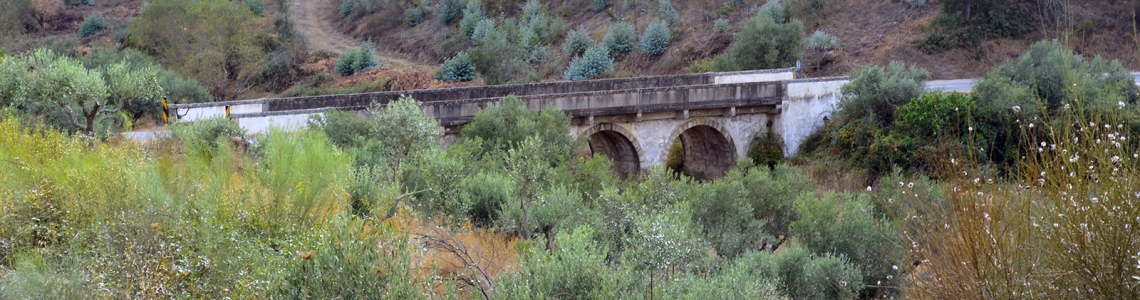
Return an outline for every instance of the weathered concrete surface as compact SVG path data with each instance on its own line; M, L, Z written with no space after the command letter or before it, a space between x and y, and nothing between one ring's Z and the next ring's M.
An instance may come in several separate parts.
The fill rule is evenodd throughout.
M725 84L751 82L764 82L777 81L792 80L796 78L794 72L749 72L734 72L718 73L714 78L714 84Z
M845 77L810 79L789 81L785 82L786 92L785 101L782 105L782 112L777 119L778 129L785 142L785 155L790 157L798 153L800 146L807 137L823 125L824 120L829 118L840 98L840 88L850 81Z

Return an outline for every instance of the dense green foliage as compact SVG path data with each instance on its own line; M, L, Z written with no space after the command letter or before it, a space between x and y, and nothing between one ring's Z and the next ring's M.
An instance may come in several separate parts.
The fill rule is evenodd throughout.
M103 30L107 29L107 25L104 16L100 13L93 13L85 18L81 24L79 32L82 37L88 37L93 35Z
M639 48L648 55L660 55L664 53L668 46L672 38L672 34L665 21L661 20L656 20L647 25L645 32L640 36Z
M607 49L604 44L599 44L590 47L580 56L574 58L570 63L567 69L563 74L564 78L574 81L586 80L601 75L610 71L613 67L613 60L610 56Z
M347 76L376 67L379 63L375 56L375 51L372 47L371 42L365 42L357 49L342 53L337 60L335 68L338 75Z
M463 7L463 0L439 0L437 4L436 3L435 13L438 17L440 22L446 25L449 24L461 15Z
M925 91L928 74L925 70L912 66L908 68L902 62L892 62L886 67L874 66L858 69L851 74L851 82L842 87L842 97L834 114L834 119L825 125L804 147L805 151L810 152L818 150L837 151L841 157L851 160L852 164L863 167L876 174L888 171L897 165L906 169L914 158L910 156L914 145L908 134L894 129L897 108L906 105Z
M632 24L624 23L619 23L610 27L602 41L607 48L610 55L616 59L618 59L630 53L634 50L636 41L636 35Z
M724 33L728 31L730 26L729 20L721 18L714 21L714 26L715 30L719 33Z
M835 37L821 30L816 30L809 38L807 42L807 47L818 49L823 51L827 51L838 44Z
M771 1L761 7L760 12L741 27L729 53L717 57L714 62L715 68L722 71L728 71L781 68L794 66L796 61L802 56L801 43L804 25L800 20L793 18L790 11L778 1Z
M753 137L748 154L748 156L757 166L768 166L769 170L774 170L775 166L783 162L785 158L783 150L784 148L783 138L778 134L769 131L758 133Z
M604 10L613 2L610 0L590 0L591 9L596 12L599 12Z
M470 60L469 55L465 52L461 52L455 56L444 61L444 63L439 68L435 70L435 78L438 79L448 81L470 81L475 79L476 71Z
M823 151L842 157L879 175L894 168L933 172L948 163L951 154L965 155L982 164L993 164L1001 174L1010 174L1027 153L1043 147L1026 144L1026 138L1040 138L1024 134L1027 125L1038 126L1049 117L1047 112L1069 109L1063 104L1074 99L1081 99L1080 113L1086 117L1134 107L1140 97L1131 75L1117 62L1108 62L1098 57L1090 60L1075 54L1055 41L1043 41L1033 45L1025 54L994 69L977 83L970 95L935 92L923 94L926 72L893 63L887 68L870 67L856 71L852 76L852 82L843 88L844 95L834 119L804 145L808 152ZM1126 120L1122 126L1138 126L1140 120ZM1052 118L1058 122L1067 122L1062 118Z
M253 25L257 18L247 7L240 2L217 0L187 2L175 0L157 0L145 6L131 23L126 45L155 56L169 68L183 75L196 80L208 88L215 98L230 99L255 85L255 80L261 74L257 64L264 59L267 51L256 43L257 27Z
M1028 4L1038 4L1037 2L1025 0L948 0L939 2L942 12L935 21L935 31L917 42L917 48L932 54L942 52L952 48L966 48L973 47L986 40L1007 37L1018 38L1036 29L1038 21L1033 19L1034 13L1029 9Z
M99 133L105 135L117 126L100 120L119 112L126 102L134 101L155 104L162 94L157 69L149 65L131 66L124 60L102 68L89 69L77 60L41 49L25 57L4 58L0 76L8 79L3 84L12 90L3 94L3 104L19 106L25 110L36 114L53 115L58 119L48 124L60 130L79 131L89 134Z
M425 14L423 9L418 7L410 7L405 10L405 21L409 26L414 27L419 24L423 22L424 18L424 14Z
M565 41L564 42L564 49L568 55L579 55L585 52L585 50L593 44L593 40L589 35L585 28L580 26L576 29L572 30L568 33Z
M479 23L487 18L487 17L480 0L468 0L463 11L463 18L461 19L459 24L460 34L467 37L472 37L473 34L476 27Z

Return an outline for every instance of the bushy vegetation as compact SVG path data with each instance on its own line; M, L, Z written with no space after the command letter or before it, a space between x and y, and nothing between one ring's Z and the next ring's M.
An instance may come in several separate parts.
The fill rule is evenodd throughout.
M89 69L77 60L42 49L24 57L3 58L3 66L0 70L0 77L7 78L3 84L7 90L0 96L4 106L16 106L28 112L49 117L47 124L57 130L78 131L91 135L97 133L104 136L117 127L122 120L108 120L107 117L115 116L127 102L157 103L162 92L157 69L151 65L131 66L124 60L98 69Z
M379 63L375 56L375 51L372 47L371 42L365 42L357 49L346 52L341 54L336 63L335 70L339 75L346 76L352 75L358 72L370 69L376 67Z
M560 18L548 17L541 2L531 1L526 3L515 18L506 18L500 10L500 18L488 16L480 1L469 1L464 11L464 17L460 22L458 30L446 29L432 37L436 43L436 52L446 56L453 56L461 52L467 52L472 65L485 84L497 84L538 81L556 71L556 65L565 62L547 60L552 54L547 51L553 39L561 39L565 32L566 21ZM492 9L501 9L503 3L495 2L489 4Z
M255 15L260 16L264 14L266 9L266 3L262 0L243 0L243 4Z
M1018 38L1036 29L1038 21L1033 19L1034 13L1029 9L1029 5L1038 3L1033 1L1017 0L980 1L975 0L950 0L939 2L942 12L934 22L935 31L917 42L917 48L931 54L938 53L954 48L968 48L973 47L984 41L999 38L1009 37Z
M729 30L730 24L728 20L723 18L721 19L717 19L714 23L714 28L717 32L721 33L725 33Z
M648 55L660 55L665 52L671 40L672 34L665 21L661 20L656 20L647 25L645 32L640 36L639 48Z
M612 2L611 0L590 0L591 9L596 12L600 12L606 9Z
M104 16L100 13L94 13L84 18L83 22L80 24L80 28L79 32L82 37L88 37L93 35L103 30L107 29L107 25Z
M781 68L794 66L796 61L802 56L801 42L803 33L803 23L799 20L794 18L789 10L779 1L770 1L761 7L759 13L741 27L729 53L718 56L714 61L714 66L717 70L728 71Z
M906 168L913 162L913 157L908 155L894 155L894 153L905 152L913 146L913 141L899 136L904 133L893 130L896 120L896 108L905 106L924 92L926 81L929 76L926 70L912 66L908 68L902 62L892 62L886 67L875 66L867 67L854 71L851 75L851 82L843 86L842 91L843 95L834 114L834 119L817 132L813 142L804 147L806 151L833 149L841 152L840 156L851 160L852 164L865 168L875 174L879 174L889 171L896 165Z
M618 59L632 52L636 46L636 35L632 24L624 23L619 23L610 27L602 41L613 58Z
M658 13L668 24L670 26L674 25L678 21L680 20L679 14L672 4L670 0L658 0Z
M215 98L230 99L254 86L260 74L258 65L266 56L266 49L255 42L260 29L252 24L259 19L241 2L214 0L189 2L174 0L157 0L145 6L131 23L126 45L154 56L164 62L166 66L182 75L196 80L207 88Z
M468 0L463 11L463 18L461 19L459 24L460 34L467 37L472 37L477 25L482 21L486 19L487 17L480 0Z
M454 57L447 59L439 68L435 70L435 78L438 79L448 81L470 81L475 79L476 71L470 61L469 55L465 52L461 52Z
M422 8L416 7L410 7L405 10L405 21L409 26L414 27L419 24L423 22L424 18L424 12Z
M896 167L907 170L933 171L945 163L951 153L971 152L971 157L983 164L992 164L1002 174L1008 174L1033 147L1027 146L1020 128L1027 120L1044 119L1046 112L1062 109L1064 99L1088 99L1087 113L1109 110L1121 104L1130 105L1137 102L1137 90L1129 73L1116 62L1107 62L1099 58L1088 60L1064 48L1057 42L1044 41L1033 45L1025 54L994 69L976 85L970 95L934 93L923 94L926 72L892 63L888 68L871 67L854 72L851 83L843 88L844 97L833 121L807 143L806 149L831 151L875 173L886 172ZM1065 81L1075 82L1079 88L1061 84Z
M435 12L438 17L440 22L446 25L449 24L461 15L464 1L458 0L439 0L436 5Z
M594 42L584 27L579 26L577 29L572 30L568 33L565 41L564 42L564 50L569 55L579 55L585 52Z
M817 49L823 51L827 51L836 46L838 43L835 37L821 30L816 30L808 39L807 43L807 47Z
M588 47L582 55L574 58L570 63L566 71L563 75L564 78L575 81L586 80L603 74L610 71L613 66L613 60L610 56L607 49L604 44L600 44Z

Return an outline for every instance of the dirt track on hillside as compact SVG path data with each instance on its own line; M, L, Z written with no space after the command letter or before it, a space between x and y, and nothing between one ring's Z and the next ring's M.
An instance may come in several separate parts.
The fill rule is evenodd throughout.
M299 30L307 39L309 47L313 50L323 50L335 53L348 51L359 46L362 42L340 32L332 26L331 18L337 9L333 4L333 0L300 0L293 3L293 17ZM377 58L383 63L393 66L400 66L414 68L432 68L429 66L399 58L389 54L378 52Z

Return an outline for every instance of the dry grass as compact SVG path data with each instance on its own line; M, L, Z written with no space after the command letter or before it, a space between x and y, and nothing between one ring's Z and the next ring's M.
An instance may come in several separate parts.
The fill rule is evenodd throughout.
M1137 299L1140 291L1131 287L1137 274L1135 254L1140 248L1140 184L1140 158L1136 153L1135 135L1124 122L1137 116L1125 109L1125 104L1097 112L1086 111L1091 101L1071 100L1047 120L1023 120L1020 127L1029 138L1026 162L1009 180L975 172L960 156L944 167L952 174L944 182L945 202L936 203L922 195L915 195L898 219L911 243L910 254L920 265L909 274L912 284L903 288L909 298L926 299L1060 298L1065 299Z

